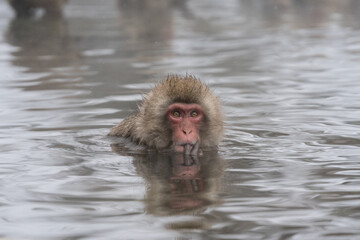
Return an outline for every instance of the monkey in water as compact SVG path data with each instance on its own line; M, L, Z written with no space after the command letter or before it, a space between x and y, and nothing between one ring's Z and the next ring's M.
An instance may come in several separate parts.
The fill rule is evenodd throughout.
M198 79L193 76L189 75L182 77L175 75L169 75L167 79L157 84L151 92L145 95L138 112L128 117L110 131L109 136L114 136L128 138L133 142L139 145L143 145L147 149L154 149L161 152L171 151L188 155L198 155L202 150L216 148L219 142L222 138L223 130L223 116L219 101L208 87Z
M18 18L28 18L32 16L33 16L35 8L36 9L44 9L45 11L45 15L51 17L61 17L62 15L62 8L64 4L68 0L8 0L11 6L14 10Z

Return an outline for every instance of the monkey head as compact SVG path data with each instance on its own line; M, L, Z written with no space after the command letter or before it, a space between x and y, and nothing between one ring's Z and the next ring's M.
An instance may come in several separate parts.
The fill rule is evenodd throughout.
M138 112L128 117L112 129L108 135L127 138L139 146L143 146L147 149L155 149L160 152L171 150L189 155L197 155L200 151L198 150L211 149L217 146L222 137L223 131L223 117L219 101L205 84L196 78L190 75L183 77L175 75L169 75L167 79L157 84L151 92L145 95Z
M223 119L220 104L218 99L204 83L190 75L182 77L170 75L167 79L160 83L148 94L144 98L143 104L139 108L139 120L135 124L135 132L138 133L135 138L140 140L139 142L161 151L165 149L170 149L176 152L181 152L188 154L196 155L199 149L209 148L217 146L222 137L223 129Z

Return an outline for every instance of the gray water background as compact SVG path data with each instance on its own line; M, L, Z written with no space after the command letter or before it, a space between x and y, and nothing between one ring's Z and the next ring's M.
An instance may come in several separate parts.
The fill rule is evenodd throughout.
M26 21L16 20L5 0L0 2L0 235L6 239L294 239L360 239L360 0L335 1L285 0L254 1L238 0L190 0L174 7L165 3L134 11L129 7L119 7L116 0L72 0L65 6L63 19L45 20L40 17ZM109 129L134 111L143 94L170 73L194 74L208 84L222 101L226 131L218 153L203 156L196 180L201 190L193 191L174 187L173 176L177 169L166 156L130 156L117 151L113 144L116 140L106 137Z

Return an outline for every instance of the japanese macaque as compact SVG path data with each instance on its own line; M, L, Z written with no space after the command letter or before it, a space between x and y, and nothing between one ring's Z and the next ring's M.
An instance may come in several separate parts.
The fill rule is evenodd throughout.
M190 75L183 77L175 75L169 75L167 79L157 84L153 90L145 96L141 104L137 113L128 117L110 131L109 136L115 136L128 138L134 143L145 146L148 149L154 149L159 152L163 152L169 150L187 155L196 155L206 149L212 149L217 146L222 137L223 131L223 116L218 98L214 96L212 92L206 85L196 78Z
M62 8L64 4L68 0L8 0L8 1L14 10L18 18L27 18L32 16L34 12L35 9L44 9L45 11L45 15L51 17L60 17L62 14Z

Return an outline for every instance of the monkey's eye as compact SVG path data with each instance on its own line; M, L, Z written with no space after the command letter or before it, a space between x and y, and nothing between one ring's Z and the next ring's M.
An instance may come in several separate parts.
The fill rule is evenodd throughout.
M191 112L190 116L193 117L197 117L199 115L197 111L192 111L194 112Z
M176 111L172 112L172 114L173 116L178 118L178 117L182 116L181 115L179 111Z

